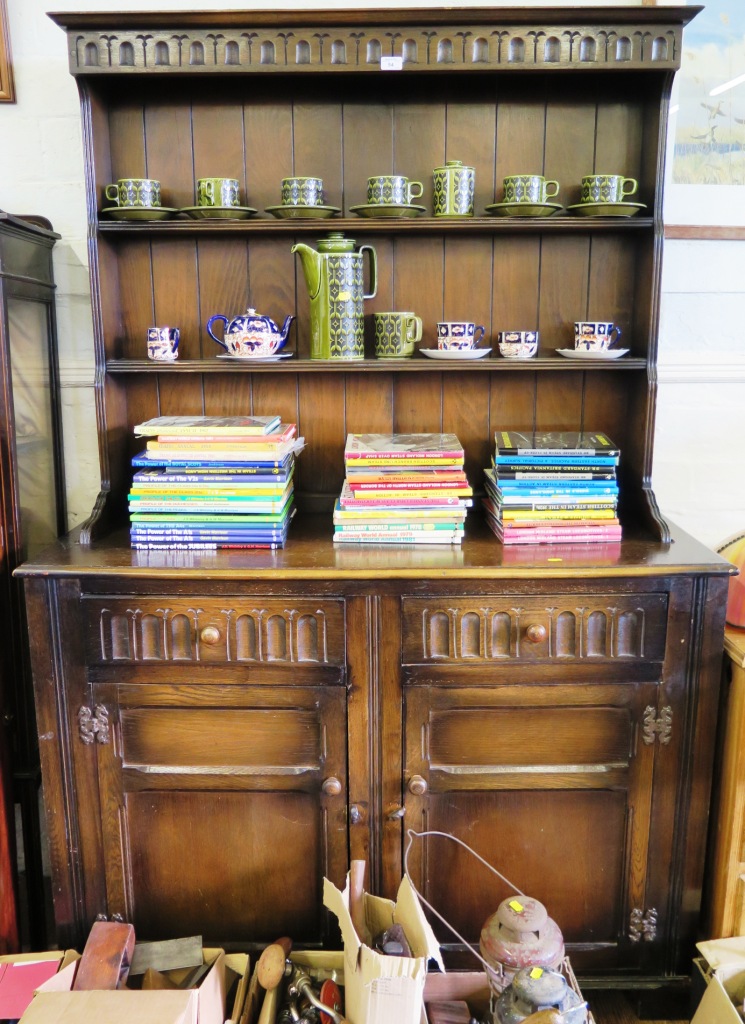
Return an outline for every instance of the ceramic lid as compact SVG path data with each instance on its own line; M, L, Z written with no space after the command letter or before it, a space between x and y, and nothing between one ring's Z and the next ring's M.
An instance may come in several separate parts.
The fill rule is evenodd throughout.
M319 252L338 253L354 252L355 248L355 240L346 238L342 232L332 232L325 238L318 240L317 244Z

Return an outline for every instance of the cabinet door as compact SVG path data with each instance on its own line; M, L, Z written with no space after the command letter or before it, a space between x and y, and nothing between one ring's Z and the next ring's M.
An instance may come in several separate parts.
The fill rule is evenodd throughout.
M270 941L278 935L291 934L297 942L319 942L325 937L321 892L324 874L341 884L347 867L346 764L346 692L344 686L144 685L96 686L97 716L109 720L109 741L97 745L102 836L108 915L121 914L144 940L199 933L210 942Z
M497 687L413 686L406 691L406 744L405 821L410 829L448 832L470 846L521 891L542 901L561 928L575 963L584 973L621 967L632 970L640 966L643 919L631 935L628 924L636 907L644 914L655 746L643 734L645 708L657 703L654 684L543 685L507 684ZM413 840L408 862L414 880L427 899L464 938L477 946L482 924L512 890L458 845L438 836ZM453 935L442 927L438 935L444 943L453 943Z

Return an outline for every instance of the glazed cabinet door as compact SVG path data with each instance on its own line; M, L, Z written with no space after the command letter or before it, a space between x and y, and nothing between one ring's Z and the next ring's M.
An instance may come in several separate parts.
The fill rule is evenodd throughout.
M347 867L346 760L346 691L344 686L294 686L289 678L284 686L224 685L213 683L100 685L93 688L102 849L108 913L134 923L139 938L153 939L200 933L211 942L258 942L290 933L296 942L315 943L325 938L320 885L325 874L341 885Z
M405 822L416 831L434 830L454 834L510 880L517 889L542 901L560 926L576 966L585 973L616 968L635 970L650 950L643 938L655 746L645 734L645 724L657 701L655 684L597 683L581 685L508 683L496 686L410 686L405 694L406 720ZM438 836L414 840L408 857L413 876L427 899L465 939L477 946L482 924L511 890L459 846ZM453 936L442 927L438 937L451 944Z

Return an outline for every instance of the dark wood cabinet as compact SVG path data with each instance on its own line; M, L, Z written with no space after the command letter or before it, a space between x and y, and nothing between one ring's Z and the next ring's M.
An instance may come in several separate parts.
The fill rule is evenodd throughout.
M147 938L197 929L209 940L246 946L287 932L308 946L330 938L320 895L323 874L341 886L350 856L368 860L370 888L393 897L401 876L407 828L455 834L553 912L584 978L640 988L684 983L698 923L728 564L664 521L650 489L662 235L662 175L668 97L690 8L291 12L60 15L82 100L96 337L103 489L84 529L24 566L61 942L79 943L96 914L122 914ZM524 550L502 548L473 510L462 548L333 546L330 509L342 483L344 439L352 431L455 431L465 446L468 472L477 490L498 429L602 429L621 445L623 543ZM250 411L296 422L308 442L295 471L299 513L281 552L132 552L123 526L136 422L157 414L228 414ZM495 358L449 368L419 357L403 361L322 362L310 360L308 302L290 248L328 230L343 230L378 251L379 290L367 310L411 308L424 318L427 347L437 320L467 313L488 329L539 326L540 356L526 364ZM635 218L500 219L482 215L505 174L532 170L560 180L563 203L577 201L580 178L595 168L636 177L647 209ZM476 166L476 218L363 221L350 215L370 175L395 170L427 183L446 157ZM104 185L121 176L161 178L166 206L191 206L197 176L236 175L258 215L246 221L113 222L99 215ZM411 874L423 893L471 942L504 895L451 844L431 838L411 851ZM249 303L276 318L298 312L295 357L283 365L224 364L202 327L210 314L240 312ZM287 173L322 175L328 202L343 209L335 221L277 221L264 214ZM571 344L574 319L600 317L620 322L630 355L613 363L565 361L556 350ZM153 320L182 327L181 357L166 369L143 360L145 329ZM384 71L387 56L401 57L400 71ZM454 962L463 953L442 933Z

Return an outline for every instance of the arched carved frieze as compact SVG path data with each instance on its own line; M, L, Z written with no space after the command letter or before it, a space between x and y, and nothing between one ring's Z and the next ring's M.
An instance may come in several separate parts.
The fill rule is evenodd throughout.
M683 27L662 22L635 27L633 23L592 27L585 24L504 25L497 28L488 24L460 25L456 22L435 27L418 25L330 26L322 31L317 25L303 25L224 29L202 27L154 31L119 29L114 33L94 29L68 31L70 65L73 75L156 70L160 72L264 72L320 69L380 71L382 58L401 58L401 68L410 73L419 70L483 70L490 67L508 70L528 66L579 69L608 65L626 68L677 66Z
M640 660L661 661L664 656L667 604L664 595L650 595L640 599L620 596L609 599L587 596L554 596L544 603L534 598L512 604L508 599L488 605L478 598L443 599L441 603L415 598L405 598L403 603L404 659L406 663L489 662L509 660L548 660L615 661Z
M318 603L304 599L290 605L280 600L270 599L249 607L227 607L206 602L195 605L182 601L147 603L147 607L111 607L94 600L86 602L88 614L88 644L95 661L112 664L167 662L292 663L341 665L345 663L344 608L342 601Z

